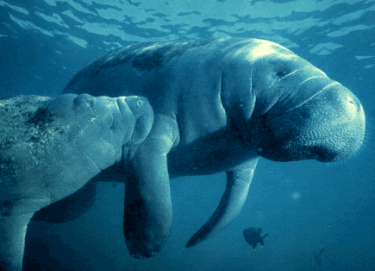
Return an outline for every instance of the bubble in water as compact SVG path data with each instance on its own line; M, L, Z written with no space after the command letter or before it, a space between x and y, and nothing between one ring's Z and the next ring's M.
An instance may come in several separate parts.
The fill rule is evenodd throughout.
M293 200L299 200L301 197L301 193L297 191L293 193L291 197L292 197Z

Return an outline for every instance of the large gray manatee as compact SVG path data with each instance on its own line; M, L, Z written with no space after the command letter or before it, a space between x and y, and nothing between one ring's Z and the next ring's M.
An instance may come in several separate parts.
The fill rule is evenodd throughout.
M193 246L222 230L238 215L245 201L258 159L262 157L276 161L288 161L314 159L324 162L335 161L348 157L360 148L365 134L365 115L360 102L353 93L305 60L280 45L265 40L225 38L214 40L135 44L115 50L94 61L79 72L65 88L64 93L86 93L116 97L123 95L138 95L146 97L153 108L155 116L151 132L131 158L131 162L111 172L123 176L126 185L125 195L124 234L131 255L138 258L152 256L160 251L170 231L172 220L172 211L169 179L177 176L211 174L223 171L227 172L227 186L217 209L208 221L187 243L187 247Z
M31 217L39 210L72 194L81 188L91 179L103 170L121 161L124 157L131 156L150 131L153 121L153 111L147 99L139 97L121 97L117 98L101 97L96 98L86 94L82 95L66 94L55 98L36 96L18 96L14 98L0 100L0 270L21 270L26 230Z

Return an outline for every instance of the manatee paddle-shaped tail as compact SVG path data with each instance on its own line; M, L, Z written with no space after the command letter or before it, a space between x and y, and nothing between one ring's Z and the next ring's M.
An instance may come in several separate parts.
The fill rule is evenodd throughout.
M258 158L253 158L252 160L247 162L243 165L237 167L232 170L227 171L227 183L226 188L219 205L211 217L190 239L186 245L186 247L191 247L209 238L219 232L227 226L228 226L231 221L235 219L240 212L246 200L250 186L258 160Z

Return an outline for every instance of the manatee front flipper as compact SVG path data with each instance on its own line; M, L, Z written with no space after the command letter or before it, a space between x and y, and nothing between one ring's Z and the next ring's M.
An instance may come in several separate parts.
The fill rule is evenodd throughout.
M21 271L22 269L23 258L25 243L25 237L28 225L32 216L34 215L34 211L42 208L48 205L50 202L50 198L43 198L41 199L23 199L6 201L0 202L0 270L5 271Z
M136 258L146 258L154 256L161 250L169 235L172 223L172 208L169 179L167 160L167 155L173 145L173 141L175 130L177 126L175 121L166 116L155 116L155 122L152 130L149 136L143 144L138 148L137 152L132 160L133 171L130 177L126 179L125 196L124 231L126 242L130 255Z
M1 218L0 221L0 270L13 271L22 270L23 257L24 251L24 245L27 226L33 214L26 214L15 216L11 216L5 219Z
M186 247L190 247L200 243L224 229L240 212L246 200L249 189L258 160L257 157L233 169L227 171L227 183L225 191L217 208L210 218L190 239L186 245Z

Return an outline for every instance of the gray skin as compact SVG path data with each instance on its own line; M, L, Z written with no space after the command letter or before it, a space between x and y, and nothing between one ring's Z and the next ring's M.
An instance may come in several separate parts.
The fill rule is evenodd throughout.
M74 193L104 169L119 162L134 152L150 131L153 120L153 112L151 106L145 98L137 97L121 97L117 98L101 97L96 98L89 95L66 94L55 98L36 96L18 96L13 98L0 100L0 241L0 270L8 270L13 271L22 269L25 236L28 223L35 212Z
M114 169L110 171L119 178L123 178L126 184L125 195L124 234L130 254L135 258L151 257L158 253L163 246L169 234L172 222L172 208L169 182L170 178L189 175L204 175L225 171L227 175L227 186L219 205L209 220L187 243L188 248L212 236L227 226L239 213L246 199L259 156L276 161L290 161L312 159L324 162L335 161L346 158L357 151L362 143L365 131L365 115L360 102L355 95L339 83L328 78L326 74L289 50L277 44L263 40L226 38L217 40L137 44L115 50L94 61L79 72L64 89L64 93L89 93L93 95L106 95L115 97L121 95L138 95L146 97L152 105L155 115L151 132L132 158L131 165L123 165L123 169Z

